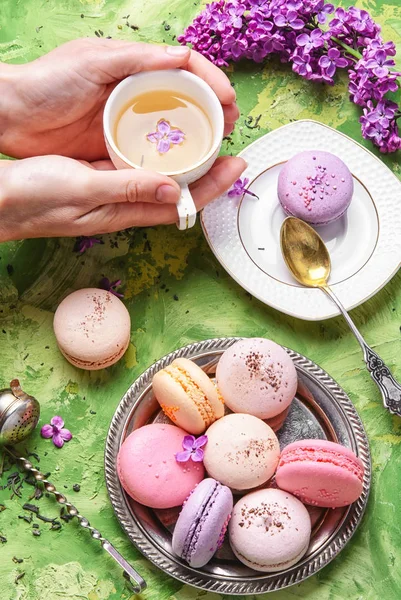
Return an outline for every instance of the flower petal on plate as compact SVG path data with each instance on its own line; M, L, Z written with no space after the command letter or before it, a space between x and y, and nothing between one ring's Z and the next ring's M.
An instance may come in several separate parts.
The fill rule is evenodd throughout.
M54 430L53 426L49 424L45 424L41 429L41 431L40 432L42 437L47 439L52 437L54 432Z

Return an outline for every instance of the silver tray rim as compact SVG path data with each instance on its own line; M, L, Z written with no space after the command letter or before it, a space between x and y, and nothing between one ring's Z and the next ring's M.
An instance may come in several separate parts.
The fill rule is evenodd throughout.
M298 369L305 372L329 393L345 416L354 437L357 452L364 465L365 471L363 491L359 499L352 504L342 524L318 554L312 554L307 560L295 565L281 573L268 573L258 577L225 578L183 565L178 559L162 550L143 535L143 530L132 514L126 502L125 495L118 478L116 467L117 456L125 430L127 421L136 403L150 384L155 373L165 367L178 357L193 358L210 354L221 353L242 337L215 338L189 344L166 355L154 363L135 380L124 395L115 412L111 422L106 440L104 461L106 486L113 509L120 524L130 540L143 555L162 571L185 584L216 593L236 595L253 595L276 591L299 583L318 572L337 556L355 533L361 521L367 505L371 482L371 459L368 438L361 420L353 404L345 392L333 378L315 363L301 354L284 347Z

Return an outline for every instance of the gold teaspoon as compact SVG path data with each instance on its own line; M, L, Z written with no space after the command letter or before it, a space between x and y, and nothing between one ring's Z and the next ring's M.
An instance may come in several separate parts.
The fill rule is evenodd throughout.
M287 217L282 225L280 236L281 251L286 264L295 279L304 286L319 288L336 304L362 348L367 368L381 392L384 406L392 413L401 416L401 385L395 380L390 371L378 354L367 344L346 310L327 283L331 272L331 262L329 253L323 241L313 228L303 221L294 217Z

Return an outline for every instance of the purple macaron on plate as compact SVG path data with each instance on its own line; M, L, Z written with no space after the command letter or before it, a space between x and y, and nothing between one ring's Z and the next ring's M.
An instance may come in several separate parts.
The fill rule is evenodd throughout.
M222 545L233 508L233 496L230 489L211 478L207 478L197 485L185 502L174 529L172 541L172 550L192 567L197 568L204 566Z
M397 272L401 263L401 182L379 158L347 136L323 124L308 119L291 123L267 134L245 148L239 155L247 161L248 166L242 177L250 180L249 188L258 198L248 195L229 197L225 194L207 206L201 216L203 230L210 247L226 271L245 289L264 303L297 318L316 321L330 318L340 314L330 299L316 290L302 287L291 276L282 257L280 247L280 229L286 214L278 199L278 185L280 172L291 158L304 151L328 152L340 159L351 172L353 193L351 203L344 214L328 224L314 226L326 244L331 255L332 269L330 284L347 310L359 305L377 293ZM347 176L334 167L330 172L330 181L324 181L340 193L347 182ZM332 216L339 216L348 205L347 198L339 197L339 211ZM326 198L325 192L317 185L315 190Z

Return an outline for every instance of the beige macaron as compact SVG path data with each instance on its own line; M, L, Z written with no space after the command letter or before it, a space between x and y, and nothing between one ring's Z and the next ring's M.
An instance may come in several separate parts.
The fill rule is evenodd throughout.
M163 411L174 423L188 432L194 434L201 434L215 421L224 416L224 405L213 383L202 369L191 360L184 358L177 358L170 365L155 374L153 381L153 391Z
M252 415L236 413L228 415L211 425L206 432L208 439L204 456L204 465L209 475L235 491L248 490L260 486L268 481L273 475L278 464L280 451L278 439L271 428L262 420Z
M112 365L120 359L126 351L130 341L130 316L126 307L118 298L106 290L94 288L84 288L76 291L67 296L59 305L54 316L54 331L60 351L71 364L82 369L91 370L103 369Z

